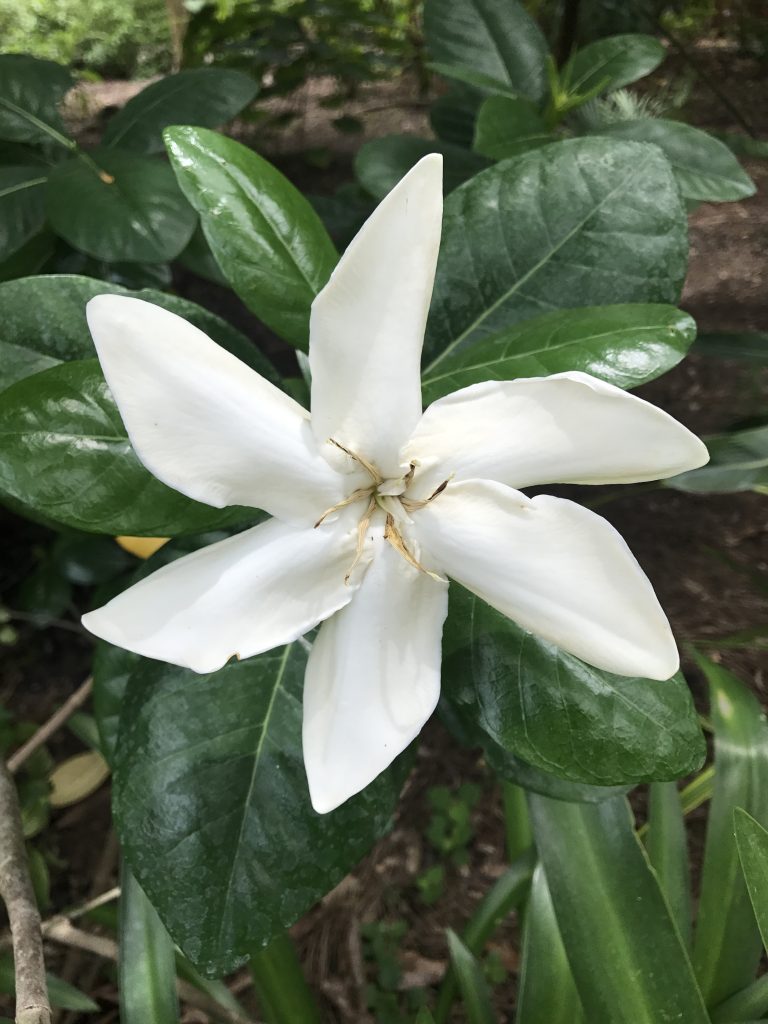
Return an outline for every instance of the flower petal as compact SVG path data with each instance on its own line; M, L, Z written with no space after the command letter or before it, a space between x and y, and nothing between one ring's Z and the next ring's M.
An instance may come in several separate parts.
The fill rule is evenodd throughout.
M191 498L216 507L239 504L261 508L296 525L309 525L345 495L346 483L319 454L305 409L178 315L141 300L126 296L100 295L88 302L87 316L102 368L139 459L158 479Z
M679 658L671 630L650 583L621 536L606 520L573 502L544 495L531 499L519 492L492 481L476 480L450 484L436 499L413 515L414 528L422 549L421 559L431 568L438 568L524 628L599 668L628 676L667 679L679 668Z
M356 523L349 513L314 530L297 528L272 520L183 557L153 573L102 607L83 616L83 625L101 639L141 655L207 673L220 669L231 657L246 658L296 639L349 602L360 582L345 586L344 579L356 552Z
M312 376L312 426L319 444L332 438L375 464L384 477L398 475L398 453L421 417L420 358L438 254L442 215L442 156L433 153L423 158L383 200L347 248L328 283L314 301L311 312L309 357Z
M406 462L416 459L421 463L408 496L425 497L453 473L456 479L491 479L519 488L546 483L628 483L665 478L708 462L707 447L683 425L653 405L591 375L574 371L544 377L482 383L467 387L433 403L424 414L403 454Z
M353 601L323 624L311 651L305 678L303 724L304 757L313 806L320 813L328 812L368 785L410 744L431 714L439 697L442 626L447 613L447 585L415 570L379 535L373 560Z

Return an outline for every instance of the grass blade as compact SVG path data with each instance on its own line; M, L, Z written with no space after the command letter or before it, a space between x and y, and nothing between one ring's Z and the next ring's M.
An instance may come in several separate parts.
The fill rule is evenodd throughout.
M478 961L454 932L449 929L447 935L452 966L458 981L468 1024L496 1024L496 1020L491 1004L489 990Z
M656 873L661 888L668 901L673 918L686 945L690 948L692 929L690 875L688 858L687 839L680 795L675 782L653 783L650 788L649 828L646 843L649 860Z

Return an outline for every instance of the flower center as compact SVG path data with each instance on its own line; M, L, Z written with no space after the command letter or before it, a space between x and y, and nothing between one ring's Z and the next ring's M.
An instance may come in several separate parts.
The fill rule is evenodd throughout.
M362 499L368 498L367 507L358 524L357 533L357 548L354 560L345 576L345 583L349 583L353 571L363 555L366 536L377 507L385 513L384 539L413 567L439 581L443 581L440 576L424 567L410 551L404 539L399 522L409 520L410 514L424 507L437 497L450 482L447 478L427 499L413 500L405 496L417 467L416 461L411 463L408 472L400 478L385 479L376 467L362 456L333 439L328 441L361 466L370 477L370 485L358 488L340 502L325 511L314 525L318 528L329 515Z

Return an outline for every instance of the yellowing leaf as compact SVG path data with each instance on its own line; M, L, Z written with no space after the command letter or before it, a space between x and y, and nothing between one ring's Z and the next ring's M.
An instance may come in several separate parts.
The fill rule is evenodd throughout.
M119 536L115 538L119 546L131 554L142 559L147 559L168 542L169 538L138 537L128 536Z
M110 770L102 755L95 751L88 751L69 758L56 767L50 777L51 788L50 803L52 807L61 808L79 802L97 790L109 776Z

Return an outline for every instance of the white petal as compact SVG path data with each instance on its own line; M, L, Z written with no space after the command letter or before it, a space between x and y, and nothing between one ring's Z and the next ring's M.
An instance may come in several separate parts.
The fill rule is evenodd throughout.
M476 480L449 485L443 493L412 517L426 565L443 571L523 627L597 667L620 674L666 680L677 670L680 661L670 628L651 585L621 536L606 520L573 502L544 495L532 499L496 482Z
M437 401L426 410L403 454L406 462L417 459L421 465L408 496L425 497L454 472L456 479L489 478L519 488L546 483L628 483L660 479L703 465L709 459L706 447L694 434L662 410L641 399L583 372L568 372L545 377L475 384Z
M347 484L318 453L306 410L184 319L153 304L126 296L100 295L88 302L87 317L102 367L138 457L157 478L187 496L213 506L242 505L261 508L296 525L308 525L343 497Z
M309 355L312 378L312 427L320 444L332 438L374 463L385 477L399 475L399 452L421 416L420 359L440 240L442 212L442 156L432 154L423 158L382 201L346 250L325 288L317 295L311 310Z
M310 655L305 678L303 722L304 757L313 806L321 814L333 809L373 781L416 736L435 708L439 695L442 627L447 611L447 585L415 570L379 536L372 563L353 601L323 624Z
M233 655L243 659L293 641L350 601L359 581L346 586L343 580L354 558L356 543L356 523L350 513L317 529L297 528L272 520L172 562L83 618L83 623L95 636L141 655L207 673L220 669Z

